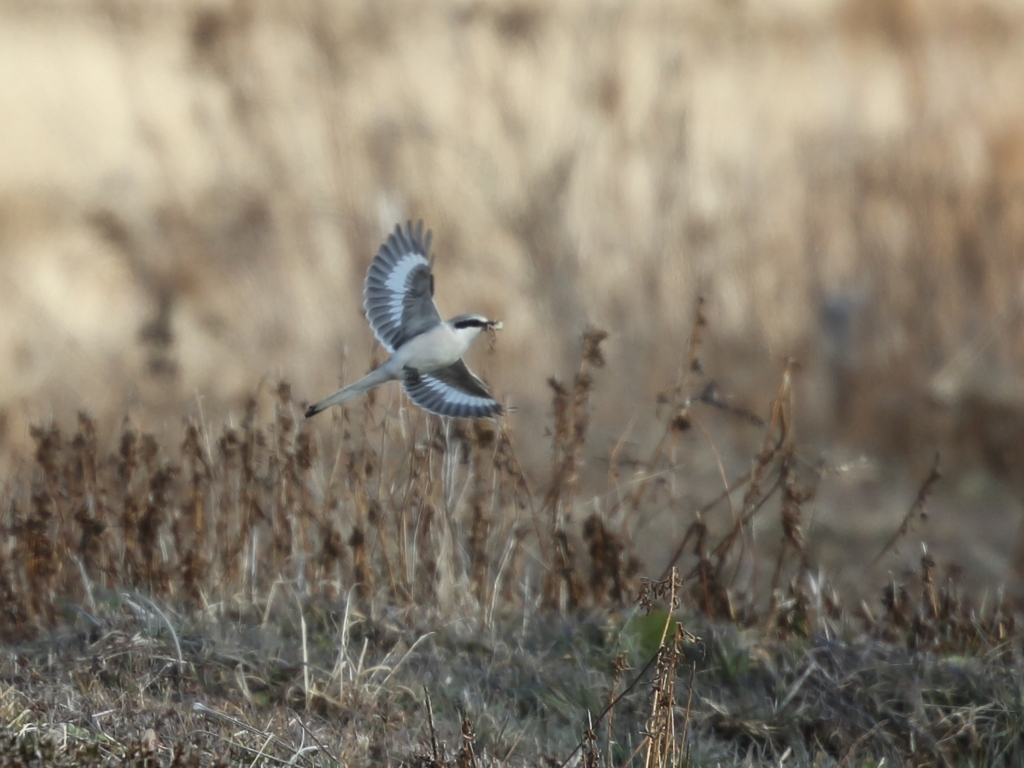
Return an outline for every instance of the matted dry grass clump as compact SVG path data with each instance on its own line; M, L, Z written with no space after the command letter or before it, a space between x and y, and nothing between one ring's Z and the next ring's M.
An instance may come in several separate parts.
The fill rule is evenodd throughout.
M821 470L802 459L792 436L794 367L790 364L764 417L732 407L719 386L704 379L697 351L706 322L700 304L677 380L661 395L664 436L627 483L614 459L608 462L608 503L599 507L579 498L593 387L605 362L598 329L585 333L579 367L570 381L554 381L550 474L537 484L522 471L508 424L444 422L366 400L362 409L338 410L330 429L311 431L300 421L287 383L277 385L272 419L261 421L255 398L237 425L186 421L180 443L169 445L125 422L112 446L103 445L94 422L83 413L71 435L54 423L33 429L36 449L0 487L0 636L0 760L9 765L405 764L422 766L547 765L872 765L1017 765L1024 759L1021 648L1017 621L1003 600L976 603L953 582L940 580L926 551L915 576L892 582L877 599L847 605L816 566L805 544L803 506L813 497ZM663 477L682 471L679 436L717 419L739 420L762 431L761 447L742 474L731 479L720 460L723 490L697 509L685 509ZM691 519L660 579L640 578L647 565L633 548L633 528L650 509L665 506ZM782 546L757 559L765 579L738 578L754 554L753 520L778 515ZM907 538L923 515L938 466L924 480L895 538Z

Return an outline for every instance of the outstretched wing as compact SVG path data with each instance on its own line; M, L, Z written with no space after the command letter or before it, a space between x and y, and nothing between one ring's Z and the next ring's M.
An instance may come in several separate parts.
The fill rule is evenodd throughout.
M414 404L427 411L442 416L473 417L488 417L502 412L502 407L489 393L482 381L469 370L461 359L451 365L438 370L409 377L403 380L403 387Z
M431 231L423 232L423 222L419 221L415 227L408 221L404 230L399 225L380 247L368 270L364 287L364 306L368 320L375 335L390 353L412 338L442 321L433 300L433 277L431 271L430 249Z

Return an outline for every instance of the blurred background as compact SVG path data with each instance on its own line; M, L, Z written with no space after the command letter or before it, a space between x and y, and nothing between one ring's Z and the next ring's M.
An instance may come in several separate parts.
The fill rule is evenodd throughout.
M840 557L862 526L892 532L939 449L945 475L933 498L932 544L984 579L1012 579L1024 484L1024 9L1018 0L753 0L350 2L315 1L0 0L0 448L8 459L31 446L27 427L50 418L69 423L82 407L115 430L126 413L144 428L179 430L183 417L198 412L213 423L238 413L246 396L283 377L299 401L313 401L368 369L379 354L362 316L362 276L381 239L401 220L423 218L434 231L438 303L443 315L475 310L506 322L495 350L475 349L470 363L517 412L510 418L527 459L542 467L550 418L548 376L571 377L579 361L580 333L593 325L609 331L591 431L595 466L617 440L641 458L661 431L655 396L675 382L700 295L709 321L700 350L705 369L731 403L764 414L788 357L800 361L795 385L798 440L838 469L817 503L822 552ZM759 438L715 432L722 455L748 463Z

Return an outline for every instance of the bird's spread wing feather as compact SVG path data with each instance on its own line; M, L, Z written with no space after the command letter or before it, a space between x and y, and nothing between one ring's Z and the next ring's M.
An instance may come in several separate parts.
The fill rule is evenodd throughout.
M433 277L431 271L430 249L431 231L423 232L423 222L419 221L415 227L408 221L404 230L397 226L380 248L369 268L364 285L364 306L368 320L376 336L389 352L393 352L410 339L440 322L441 318L433 300Z
M403 381L403 385L410 399L419 407L437 415L464 417L488 417L502 412L502 406L490 395L483 382L470 371L462 359L449 366L433 372L408 377Z

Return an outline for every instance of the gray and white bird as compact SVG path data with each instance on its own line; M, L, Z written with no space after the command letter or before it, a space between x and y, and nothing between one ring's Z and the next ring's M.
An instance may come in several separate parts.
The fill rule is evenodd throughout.
M441 416L486 417L502 413L502 406L490 394L483 382L470 371L462 359L474 338L486 329L500 329L503 324L477 314L461 314L443 322L433 299L434 281L431 269L433 259L430 253L431 231L424 232L421 220L415 227L408 221L404 230L399 225L382 245L369 266L364 287L364 310L374 334L391 355L389 359L361 379L309 406L304 414L307 418L390 380L400 380L409 398L422 409Z

